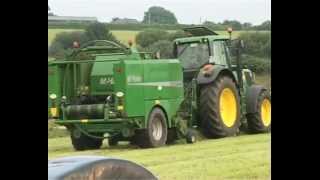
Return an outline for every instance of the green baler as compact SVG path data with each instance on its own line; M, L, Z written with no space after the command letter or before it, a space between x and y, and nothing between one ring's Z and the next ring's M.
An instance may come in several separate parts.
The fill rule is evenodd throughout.
M183 79L183 72L179 60L175 59L156 59L146 58L147 54L136 52L134 48L117 48L122 52L112 53L101 53L97 54L90 52L103 49L108 52L111 49L118 49L113 46L111 47L105 45L96 47L88 46L74 52L73 57L82 52L90 53L94 59L86 59L75 61L71 59L64 61L57 61L48 67L54 66L60 72L61 84L55 92L59 98L54 98L53 101L60 99L62 105L53 107L53 116L56 117L55 123L66 126L71 133L71 138L75 149L80 150L100 147L102 140L106 133L109 140L109 144L113 145L122 140L129 140L143 147L155 147L167 142L167 129L164 133L161 128L165 126L168 130L177 128L178 124L176 116L180 105L184 98ZM163 138L158 143L149 138L153 134L145 131L148 129L151 114L157 118L161 124L157 124L153 127L158 133L158 137ZM104 43L108 45L113 43L106 41ZM162 132L165 136L161 136ZM60 104L56 102L53 104Z

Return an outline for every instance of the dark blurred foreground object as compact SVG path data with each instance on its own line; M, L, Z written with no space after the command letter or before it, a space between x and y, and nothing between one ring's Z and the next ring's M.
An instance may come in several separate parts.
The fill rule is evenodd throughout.
M157 178L149 171L143 167L132 162L125 160L112 158L108 158L99 156L75 156L71 157L66 157L48 161L48 180L126 180L130 179L149 180L157 180Z

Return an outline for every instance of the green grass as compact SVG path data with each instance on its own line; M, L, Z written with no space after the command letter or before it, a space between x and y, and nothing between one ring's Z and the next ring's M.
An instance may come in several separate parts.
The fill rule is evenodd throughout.
M200 141L194 144L179 144L152 149L143 149L125 144L120 144L119 146L112 148L107 147L106 141L101 149L89 151L75 152L72 148L69 138L54 138L48 140L48 159L73 155L97 155L127 159L142 165L151 171L162 180L167 179L175 179L179 180L190 179L239 179L270 179L270 134L261 134L259 135L243 135L236 137Z

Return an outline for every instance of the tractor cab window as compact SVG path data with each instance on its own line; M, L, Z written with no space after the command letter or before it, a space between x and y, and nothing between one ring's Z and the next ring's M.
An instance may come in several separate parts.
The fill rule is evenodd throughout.
M215 64L226 65L227 65L227 54L225 46L224 41L213 41L212 49L213 53L213 60L212 60Z
M207 43L188 43L186 44L181 44L177 46L177 56L181 62L182 65L184 69L197 69L201 67L203 65L209 62L209 48Z

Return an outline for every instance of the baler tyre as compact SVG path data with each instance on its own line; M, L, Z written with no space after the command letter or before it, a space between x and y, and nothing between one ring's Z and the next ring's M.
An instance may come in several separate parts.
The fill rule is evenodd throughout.
M188 144L192 144L196 142L196 135L194 131L192 130L188 130L186 134L186 141Z
M168 131L167 126L167 119L164 113L161 108L155 107L151 112L149 116L147 125L147 129L141 130L138 135L138 145L143 148L153 148L162 146L166 144Z
M73 146L75 150L80 151L84 150L99 149L102 145L103 139L99 139L90 137L79 131L80 130L73 129L70 134L71 139L72 143ZM97 136L103 136L100 134L94 134Z
M171 145L169 144L174 144L175 140L176 142L177 136L177 132L176 128L170 128L172 129L168 129L167 139L166 144Z
M108 143L109 147L113 146L117 146L118 145L118 141L119 141L117 137L112 137L108 138Z
M270 93L266 90L262 90L258 95L257 100L254 105L256 110L254 113L249 113L245 116L247 116L248 125L248 129L250 133L266 133L270 131L271 129L271 98Z
M239 131L240 121L240 99L236 85L232 78L228 76L218 76L218 78L212 83L206 85L201 88L200 93L200 110L201 128L204 135L208 138L219 138L228 136L232 136L236 135Z

